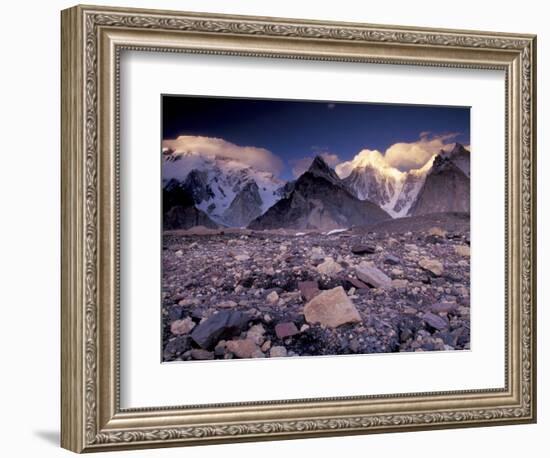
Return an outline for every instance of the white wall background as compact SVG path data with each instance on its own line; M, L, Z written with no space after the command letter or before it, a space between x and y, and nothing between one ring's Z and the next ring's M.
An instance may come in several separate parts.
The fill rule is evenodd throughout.
M1 342L0 417L2 436L0 447L2 456L70 456L58 447L59 425L59 196L59 10L73 5L69 1L51 0L4 3L2 8L0 94L0 196L2 220L0 227L0 335ZM361 2L351 0L317 1L190 0L168 1L116 0L117 6L127 6L319 19L532 33L538 34L539 218L539 424L530 425L272 442L118 453L134 457L163 456L213 457L238 455L244 457L364 455L421 457L433 454L443 455L447 458L477 456L486 452L499 457L546 457L550 427L548 397L544 385L548 385L548 341L543 330L550 328L550 314L545 310L546 294L544 280L548 275L548 258L541 257L548 244L543 235L548 229L549 210L543 208L549 188L542 180L550 171L550 160L543 153L550 145L543 127L549 123L550 96L545 83L550 77L547 43L550 39L544 2L534 0L485 2L466 0L456 3L426 0L409 1ZM113 4L97 0L95 4Z

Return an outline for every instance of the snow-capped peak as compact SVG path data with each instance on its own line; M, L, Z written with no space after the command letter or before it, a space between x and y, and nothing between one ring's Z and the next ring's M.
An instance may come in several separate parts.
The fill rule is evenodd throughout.
M173 151L163 147L163 169L162 174L165 184L175 179L182 186L189 188L195 199L195 206L206 213L211 219L220 224L235 220L234 215L229 215L231 203L240 192L247 189L247 184L254 182L261 199L259 211L263 213L275 203L280 197L279 189L286 183L269 172L255 170L252 166L231 158L219 157L214 154L204 153L196 151Z
M364 149L350 161L339 164L336 168L337 173L352 192L361 200L369 200L377 204L394 217L400 217L406 215L421 187L427 174L431 168L435 155L430 158L422 167L405 172L401 171L387 163L383 154L376 150L370 150Z

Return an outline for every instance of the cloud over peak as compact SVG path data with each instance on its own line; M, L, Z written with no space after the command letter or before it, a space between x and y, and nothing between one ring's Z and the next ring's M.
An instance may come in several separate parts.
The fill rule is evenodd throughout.
M183 135L176 138L163 140L162 145L163 149L168 149L177 154L185 154L196 153L206 156L234 160L250 166L259 171L269 172L279 176L284 167L282 160L272 152L264 148L249 146L240 146L227 141L221 138Z
M449 148L453 143L449 141L457 137L459 133L452 133L441 135L434 135L429 132L421 132L419 140L412 142L401 142L391 145L385 152L384 157L387 164L402 171L420 168L426 164L432 157L433 155L437 154L442 150Z

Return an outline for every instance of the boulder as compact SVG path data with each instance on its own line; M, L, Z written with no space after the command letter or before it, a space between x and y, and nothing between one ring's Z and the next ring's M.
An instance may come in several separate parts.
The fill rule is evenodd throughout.
M358 279L371 286L377 288L382 288L391 287L391 278L389 277L383 272L377 268L370 265L364 262L362 262L355 270Z
M277 292L275 291L273 291L267 295L266 299L268 303L272 304L276 304L279 300L279 296Z
M308 323L319 323L328 327L335 328L344 324L361 322L361 318L356 308L341 286L325 291L319 294L310 301L304 307L304 312L305 318Z

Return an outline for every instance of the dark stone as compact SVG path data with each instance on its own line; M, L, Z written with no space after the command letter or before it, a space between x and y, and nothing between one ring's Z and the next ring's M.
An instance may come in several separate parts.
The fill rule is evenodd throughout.
M348 278L347 280L351 285L352 286L357 289L368 289L369 287L367 284L358 279L354 278Z
M169 308L168 313L169 320L170 322L178 320L183 318L184 312L185 311L184 307L176 305L174 305Z
M457 343L457 336L455 332L442 332L434 334L434 337L438 337L442 339L446 345L453 346L451 347L456 347Z
M299 333L299 331L294 323L295 322L285 322L283 323L279 323L275 326L275 330L276 334L279 339L284 339L284 338L293 336Z
M221 338L228 338L239 334L244 330L250 319L248 315L239 311L235 311L223 310L212 316L195 327L191 334L191 338L203 349L211 349Z
M300 292L303 299L308 302L320 292L317 281L305 281L301 282L298 282L298 288Z
M433 244L440 243L444 240L438 236L434 235L427 235L425 239L427 243Z
M163 354L163 358L166 362L174 359L178 356L189 350L191 347L191 339L187 336L179 336L168 341L164 348Z
M384 261L385 264L393 265L397 265L401 263L401 260L397 257L393 255L389 254L385 256Z
M449 320L438 315L429 312L424 314L423 319L430 327L436 330L442 331L443 330L448 329L449 325Z
M354 254L359 255L370 254L374 254L376 250L374 246L370 245L360 244L356 244L351 247L351 252Z
M413 337L414 333L413 332L410 328L405 328L403 329L402 329L399 335L400 341L401 343L405 343L406 342Z

